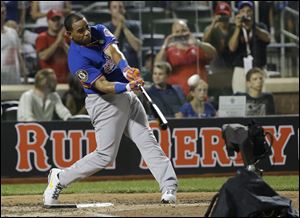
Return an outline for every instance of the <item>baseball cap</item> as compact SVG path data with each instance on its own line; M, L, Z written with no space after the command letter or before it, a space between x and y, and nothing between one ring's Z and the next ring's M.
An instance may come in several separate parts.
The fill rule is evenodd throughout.
M216 6L215 10L215 14L217 15L221 15L224 14L228 16L231 16L231 8L228 3L224 2L219 2Z
M251 1L239 1L237 5L238 9L239 10L245 6L247 5L248 6L251 8L255 7L254 6L253 2Z
M53 18L54 17L63 17L63 14L59 11L54 9L50 9L52 10L49 10L47 14L47 18L48 20Z

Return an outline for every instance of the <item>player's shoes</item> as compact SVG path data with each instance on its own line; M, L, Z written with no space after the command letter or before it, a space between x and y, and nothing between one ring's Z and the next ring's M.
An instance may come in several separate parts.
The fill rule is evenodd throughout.
M45 191L44 190L43 198L44 204L45 206L55 204L59 203L58 202L58 197L63 188L63 187L59 182L58 175L62 170L56 168L52 168L48 176L48 185Z
M162 195L161 202L165 204L175 204L176 202L176 190L172 189L167 189L165 193Z

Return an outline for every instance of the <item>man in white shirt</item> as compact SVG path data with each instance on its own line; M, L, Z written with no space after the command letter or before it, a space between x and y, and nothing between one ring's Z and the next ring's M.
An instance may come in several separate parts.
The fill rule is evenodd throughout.
M1 84L17 84L21 83L21 74L23 74L26 83L26 77L28 73L24 62L22 57L20 53L21 47L20 41L17 33L14 29L4 26L4 22L6 15L6 8L3 2L1 2Z
M18 110L18 121L50 121L53 119L54 111L62 120L66 120L72 116L69 110L64 106L58 93L55 91L57 83L55 72L51 68L46 68L37 72L35 79L35 87L27 92L23 93L20 99Z
M37 56L35 48L35 45L38 34L29 30L21 28L23 27L17 23L13 20L8 20L5 24L6 27L9 27L13 29L18 33L21 46L21 50L20 52L24 60L26 66L28 70L28 77L34 77L34 76L38 69L38 63Z

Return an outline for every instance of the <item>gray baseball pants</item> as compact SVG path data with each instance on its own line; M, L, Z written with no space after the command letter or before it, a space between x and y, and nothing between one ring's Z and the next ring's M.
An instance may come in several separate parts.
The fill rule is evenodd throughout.
M73 182L87 177L103 169L116 158L120 143L123 133L131 139L137 146L148 167L158 183L160 187L160 191L164 192L167 188L171 188L177 190L177 180L175 172L168 157L167 158L158 143L149 125L145 111L140 101L132 91L119 94L106 94L101 96L96 94L88 95L86 99L86 108L91 118L92 123L95 129L97 147L95 151L87 155L75 163L70 167L65 169L60 173L59 178L61 185L66 186Z

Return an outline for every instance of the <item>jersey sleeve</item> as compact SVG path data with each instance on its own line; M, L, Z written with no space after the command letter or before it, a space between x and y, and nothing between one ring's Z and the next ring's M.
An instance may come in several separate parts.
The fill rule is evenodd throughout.
M86 88L90 89L96 81L99 78L103 75L100 70L94 67L90 66L86 66L86 67L79 68L75 73L79 80L83 86L85 88Z
M88 89L92 87L95 81L103 75L100 68L98 68L92 65L89 60L77 54L73 55L71 54L73 53L69 52L69 60L68 60L70 72L74 75L72 76L77 76L80 82L83 86L84 88L88 88Z
M109 46L109 45L113 43L117 43L117 41L114 35L110 32L108 28L103 25L99 24L95 26L98 33L103 40L104 38L103 51Z

